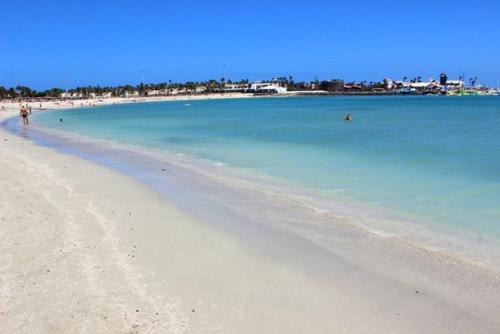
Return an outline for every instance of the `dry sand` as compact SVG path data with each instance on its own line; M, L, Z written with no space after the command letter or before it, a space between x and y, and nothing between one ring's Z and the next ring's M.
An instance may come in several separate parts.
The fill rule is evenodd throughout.
M134 103L169 101L185 101L207 99L253 98L258 97L248 93L226 93L222 94L208 94L186 95L157 96L147 97L133 97L126 98L122 97L114 98L96 98L69 100L59 100L43 101L39 102L35 99L14 102L5 100L0 100L0 115L14 112L18 113L21 105L30 104L33 108L33 110L45 110L64 109L86 107L86 108L96 106L113 104Z
M360 254L343 255L339 253L328 257L334 274L326 279L302 271L288 262L254 251L238 241L236 237L196 220L132 178L87 161L40 146L0 129L0 333L330 333L500 333L499 303L494 301L500 290L497 279L489 279L490 299L480 291L466 291L467 302L461 302L460 289L468 288L453 282L464 273L449 262L449 291L456 291L456 298L445 297L431 290L421 289L428 274L419 267L406 272L407 281L403 282L361 265L362 261L354 260L371 248L360 248ZM391 257L376 253L384 247L374 247L372 256L379 259L382 268L390 267ZM5 111L4 117L14 113ZM403 257L409 254L393 255Z

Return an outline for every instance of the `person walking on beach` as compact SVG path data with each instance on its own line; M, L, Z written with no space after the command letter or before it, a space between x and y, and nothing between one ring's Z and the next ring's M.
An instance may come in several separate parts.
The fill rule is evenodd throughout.
M21 105L20 116L22 119L23 125L27 125L29 124L28 113L28 109L23 105L22 107Z

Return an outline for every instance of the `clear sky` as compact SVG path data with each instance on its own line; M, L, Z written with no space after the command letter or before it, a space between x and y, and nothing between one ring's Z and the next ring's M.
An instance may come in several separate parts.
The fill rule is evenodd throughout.
M113 85L140 82L143 71L146 82L155 82L218 79L223 76L225 63L227 78L234 80L247 78L252 80L291 75L297 80L305 80L337 78L374 81L389 77L394 79L411 78L421 75L423 79L437 78L443 70L455 79L461 73L478 77L480 82L496 85L500 77L500 0L449 0L391 1L386 0L328 1L235 1L126 1L91 0L81 1L25 1L0 0L0 85L11 86L21 84L37 89L83 85Z

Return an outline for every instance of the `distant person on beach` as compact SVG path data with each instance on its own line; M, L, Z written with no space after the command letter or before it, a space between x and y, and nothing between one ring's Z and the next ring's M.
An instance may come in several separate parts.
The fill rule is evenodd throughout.
M352 119L352 115L350 114L346 114L344 118L345 121L351 121Z
M32 114L32 106L30 105L28 105L29 114Z
M21 105L20 116L22 120L23 124L24 125L28 125L29 123L28 115L29 113L27 108L23 105L22 107Z

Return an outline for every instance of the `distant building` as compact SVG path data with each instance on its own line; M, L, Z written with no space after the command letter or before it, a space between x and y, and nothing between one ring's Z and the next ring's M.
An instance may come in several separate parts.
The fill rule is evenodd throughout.
M429 87L434 85L436 83L432 82L411 82L407 84L409 87L414 88L418 90L422 90Z
M125 95L126 98L133 97L138 97L140 95L138 91L134 90L135 91L125 91L124 95Z
M245 83L243 84L239 84L232 83L228 84L225 84L224 87L224 91L227 92L245 92L249 90L250 89L250 85Z
M287 90L286 87L282 87L277 84L278 83L264 82L254 82L256 83L252 83L250 87L250 91L257 93L276 93L281 94L286 93Z
M415 88L407 87L401 87L394 90L394 93L401 94L411 94L416 93L416 89Z
M203 93L207 91L207 87L205 86L198 86L195 88L195 92L198 93Z
M148 90L145 92L145 96L156 96L160 95L160 91L158 90Z
M446 85L447 89L450 90L459 90L463 88L464 88L465 84L464 81L460 80L447 80Z
M386 78L385 78L383 82L384 82L384 86L387 90L391 90L397 87L397 82L393 81L392 79Z
M360 91L364 88L362 86L353 82L351 83L344 84L344 89L346 92L350 91L354 92L356 91Z
M447 74L443 73L441 73L440 76L440 85L442 86L446 86L447 84L448 79Z

